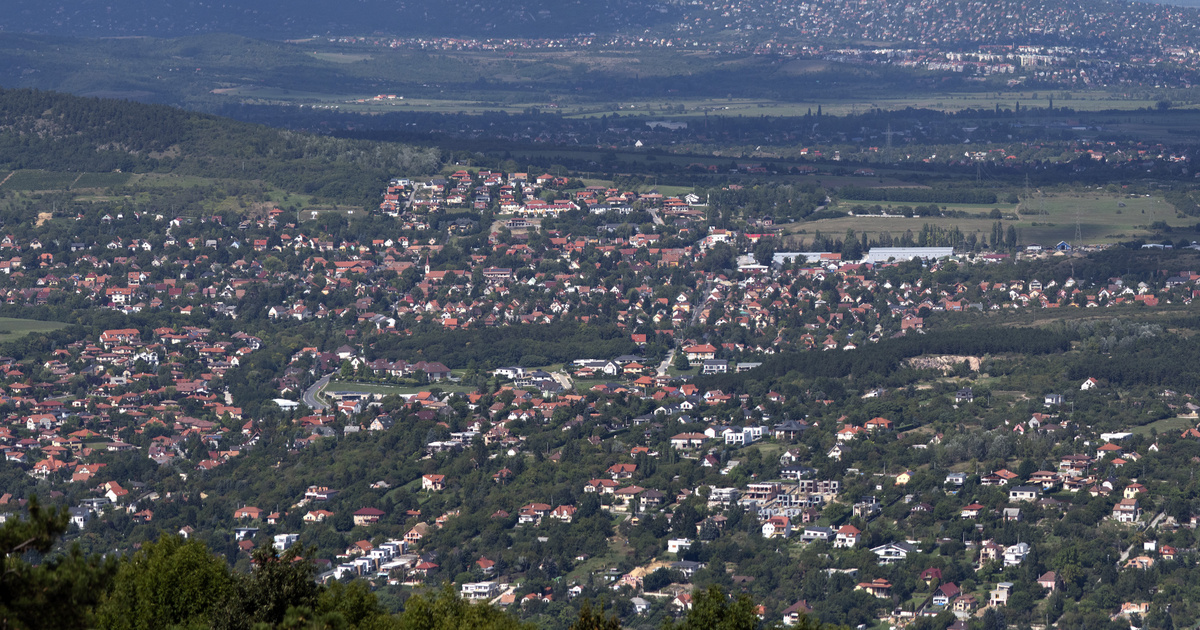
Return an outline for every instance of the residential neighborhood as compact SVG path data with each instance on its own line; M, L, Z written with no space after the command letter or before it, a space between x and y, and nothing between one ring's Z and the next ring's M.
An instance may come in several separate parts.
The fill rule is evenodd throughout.
M1069 249L1002 251L925 246L873 247L856 257L825 250L784 250L775 226L710 227L696 195L667 196L572 184L563 176L457 170L443 179L391 181L380 209L409 236L362 241L330 237L273 209L259 219L132 217L162 229L162 237L79 242L68 251L10 236L0 243L10 254L0 286L10 309L78 303L129 325L62 327L2 365L0 445L9 471L21 479L0 501L0 509L17 514L37 491L69 508L73 539L89 545L150 530L203 538L246 567L257 545L314 547L320 580L365 579L385 593L452 582L461 597L534 613L579 597L618 597L635 617L675 616L689 608L694 585L726 580L764 600L763 617L795 623L801 611L842 623L902 625L946 615L967 623L992 610L1030 617L1091 589L1072 554L1104 553L1119 576L1189 560L1198 511L1176 496L1180 473L1166 466L1200 447L1200 403L1184 385L1131 384L1131 373L1082 361L1057 372L1015 363L1013 353L1124 352L1171 335L1160 326L1123 320L1151 309L1188 309L1200 274L1185 268L1134 279L1062 272L1080 255ZM986 321L1073 312L1082 320L1055 333L946 334L947 321ZM463 207L499 210L490 226L444 222ZM880 372L874 349L911 348ZM1054 533L1084 526L1095 530L1073 547ZM795 576L781 591L760 590L783 574ZM77 220L119 224L132 218L106 215Z

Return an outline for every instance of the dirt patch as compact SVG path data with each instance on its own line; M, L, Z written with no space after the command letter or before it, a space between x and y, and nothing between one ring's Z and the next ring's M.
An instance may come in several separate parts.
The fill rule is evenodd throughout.
M939 370L945 373L950 371L965 361L969 364L970 369L975 372L980 372L981 358L971 356L949 355L933 355L927 356L914 357L906 360L904 364L917 369L932 369Z
M52 213L48 212L42 212L37 214L37 219L35 223L35 227L42 227L45 223L47 221L52 218Z

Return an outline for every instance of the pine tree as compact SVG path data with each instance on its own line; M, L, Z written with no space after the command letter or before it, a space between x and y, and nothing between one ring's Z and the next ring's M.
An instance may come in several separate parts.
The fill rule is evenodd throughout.
M570 630L620 630L621 626L619 620L614 616L609 617L605 616L602 610L597 609L593 609L589 600L585 600L580 610L577 621L570 626Z
M64 554L51 554L55 544L68 527L69 515L64 509L43 509L34 495L28 502L28 519L11 519L0 528L0 549L4 550L4 570L0 578L0 626L33 630L83 628L92 627L92 611L107 588L115 569L115 562L97 557L84 557L77 545ZM36 565L29 561L29 554L40 554L44 558Z

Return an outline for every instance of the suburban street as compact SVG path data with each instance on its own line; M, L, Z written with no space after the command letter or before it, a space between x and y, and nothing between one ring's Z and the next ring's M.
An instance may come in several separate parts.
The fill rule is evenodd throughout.
M674 359L674 357L676 350L672 348L657 369L658 376L666 376L669 367Z
M317 393L327 384L333 374L332 373L322 377L304 392L302 399L303 402L315 411L320 411L325 409L327 405L321 403L317 397Z

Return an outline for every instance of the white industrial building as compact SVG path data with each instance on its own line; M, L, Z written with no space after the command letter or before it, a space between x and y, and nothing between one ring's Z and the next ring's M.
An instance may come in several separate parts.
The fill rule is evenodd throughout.
M880 263L892 260L899 262L915 259L929 260L947 258L954 255L953 247L875 247L869 251L864 261L868 263Z

